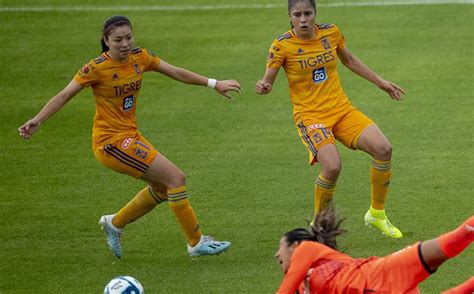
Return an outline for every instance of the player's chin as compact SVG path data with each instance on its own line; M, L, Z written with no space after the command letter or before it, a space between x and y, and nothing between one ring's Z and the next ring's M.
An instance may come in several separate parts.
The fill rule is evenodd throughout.
M120 55L122 58L126 58L131 54L131 50L122 50L121 52L120 50Z

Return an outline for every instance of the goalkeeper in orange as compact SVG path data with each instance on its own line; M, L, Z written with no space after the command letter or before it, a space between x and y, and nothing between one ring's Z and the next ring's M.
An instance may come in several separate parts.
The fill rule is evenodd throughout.
M112 16L105 21L101 40L102 54L84 65L65 88L51 99L34 118L29 120L19 128L20 135L29 140L38 130L43 123L57 112L80 91L86 87L91 87L95 97L96 109L93 125L93 151L97 160L110 169L145 181L148 185L115 214L101 216L100 223L106 233L110 249L118 258L122 257L121 237L126 226L149 212L159 204L167 201L186 238L188 254L194 256L218 254L230 248L230 242L221 242L202 234L197 218L188 198L184 173L153 146L137 129L135 113L144 73L150 71L158 72L182 83L205 86L215 89L219 94L230 98L229 91L240 91L240 84L234 80L217 80L206 77L168 63L144 48L134 47L134 36L130 22L125 16Z
M434 239L416 243L392 254L381 258L373 257L356 259L337 251L336 237L345 232L340 227L341 221L337 220L333 204L329 205L325 210L318 214L309 228L299 228L286 233L281 239L275 257L285 275L277 293L285 294L304 293L391 293L395 294L406 293L419 293L418 284L430 276L445 261L459 254L470 245L474 238L474 216L470 217L457 228ZM445 293L470 293L474 290L473 285L473 278L462 285Z
M364 151L372 156L372 162L370 170L371 188L371 205L364 218L366 224L375 227L388 236L394 238L401 238L403 233L390 222L385 211L385 204L391 176L392 147L382 132L373 121L353 106L342 89L337 70L337 59L341 60L342 64L357 74L373 83L395 100L400 100L405 91L399 86L380 77L349 51L338 27L332 24L315 24L316 8L314 0L288 0L288 11L292 29L273 41L270 48L264 76L256 85L256 92L261 95L270 93L280 67L284 68L288 81L293 109L293 119L303 143L308 149L310 165L320 162L320 172L315 182L314 196L315 200L314 209L316 215L332 200L337 180L341 171L341 160L335 144L336 139L348 148Z

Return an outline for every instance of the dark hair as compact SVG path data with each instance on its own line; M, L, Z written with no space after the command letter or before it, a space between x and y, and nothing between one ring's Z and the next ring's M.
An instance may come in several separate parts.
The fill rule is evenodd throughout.
M308 1L314 9L316 12L316 5L315 0L288 0L288 11L289 13L291 9L296 3L301 2Z
M109 48L106 44L104 40L104 38L108 37L111 33L113 29L126 25L132 28L132 27L131 23L127 17L119 15L116 15L109 17L105 22L103 26L103 34L101 40L102 52L105 52L109 50Z
M337 237L347 232L346 230L338 228L344 220L339 220L337 216L336 211L333 204L329 204L329 206L315 217L309 228L298 228L288 232L284 236L286 239L288 245L292 245L294 242L309 241L318 242L336 250L337 250L336 236Z

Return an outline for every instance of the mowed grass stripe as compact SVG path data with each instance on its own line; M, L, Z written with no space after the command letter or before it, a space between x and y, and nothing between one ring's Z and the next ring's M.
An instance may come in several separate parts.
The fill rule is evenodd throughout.
M273 4L257 3L253 4L250 3L246 4L228 4L206 5L196 5L166 6L157 5L145 6L138 5L130 6L48 6L0 7L0 12L50 12L55 11L59 12L90 11L185 11L208 10L248 9L266 9L281 8L288 7L284 4ZM318 8L360 7L383 6L388 6L401 5L405 6L418 5L430 5L453 4L474 4L474 0L413 0L409 1L389 1L367 2L339 2L318 4Z

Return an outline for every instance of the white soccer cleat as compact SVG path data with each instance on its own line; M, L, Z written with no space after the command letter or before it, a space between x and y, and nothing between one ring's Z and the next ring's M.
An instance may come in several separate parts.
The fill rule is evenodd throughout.
M216 241L211 237L202 235L200 240L198 244L193 247L191 247L188 243L187 248L189 255L193 257L197 256L212 255L217 255L229 249L231 244L230 242L226 241Z
M119 229L113 226L112 221L113 217L114 219L115 214L113 215L105 215L101 217L99 223L102 227L103 230L106 234L109 247L116 257L121 258L122 256L122 250L120 242L121 238L123 234L123 229Z

